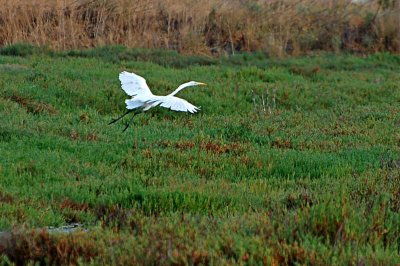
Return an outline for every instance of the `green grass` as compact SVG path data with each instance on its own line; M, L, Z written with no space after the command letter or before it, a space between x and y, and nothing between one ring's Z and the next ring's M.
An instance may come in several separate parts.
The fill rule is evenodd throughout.
M123 47L108 47L84 51L56 52L25 45L0 48L0 229L13 231L13 246L3 252L3 262L19 262L27 260L59 264L81 263L176 264L331 264L370 264L399 265L400 239L400 56L386 54L376 54L364 58L348 55L321 54L310 57L283 59L270 59L261 54L244 54L229 58L210 58L180 55L173 52L145 50L130 50ZM124 111L126 96L120 88L118 73L123 70L132 71L145 77L154 93L165 94L188 80L207 82L208 88L193 88L182 91L179 96L202 108L200 113L192 115L157 108L137 117L132 126L123 134L123 123L107 126L109 121ZM55 235L29 229L63 225L76 222L83 223L90 232ZM269 101L271 112L262 110L261 97Z

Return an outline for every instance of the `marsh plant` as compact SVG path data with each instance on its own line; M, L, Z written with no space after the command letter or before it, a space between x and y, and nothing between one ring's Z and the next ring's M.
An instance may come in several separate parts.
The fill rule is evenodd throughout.
M262 53L237 54L233 57L211 59L204 56L187 56L169 51L130 49L118 46L76 51L54 51L50 49L24 45L12 45L0 50L0 264L107 265L262 265L399 265L400 205L399 133L400 117L400 57L383 52L367 56L323 54L319 56L273 59ZM154 94L165 95L187 80L198 80L209 84L203 89L182 90L179 95L203 108L195 114L173 112L163 108L153 108L142 116L137 116L124 134L120 128L107 125L112 118L124 112L126 94L121 90L118 75L124 69L145 77ZM77 231L56 233L53 229L75 224L80 225Z
M260 94L257 94L253 89L252 91L252 95L253 109L255 113L262 114L267 114L271 115L276 109L276 89L271 90L267 88L265 91ZM272 93L269 92L272 91Z

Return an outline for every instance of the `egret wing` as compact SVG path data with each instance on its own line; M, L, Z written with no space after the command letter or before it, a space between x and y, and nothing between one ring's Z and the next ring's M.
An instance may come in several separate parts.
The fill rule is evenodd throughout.
M196 113L196 112L201 109L195 106L183 99L173 96L171 97L166 97L161 101L160 102L160 106L166 108L168 108L175 111L180 111L185 112Z
M152 95L152 94L144 78L138 75L124 71L119 74L119 78L121 82L121 86L124 91L129 95L131 96L144 95Z

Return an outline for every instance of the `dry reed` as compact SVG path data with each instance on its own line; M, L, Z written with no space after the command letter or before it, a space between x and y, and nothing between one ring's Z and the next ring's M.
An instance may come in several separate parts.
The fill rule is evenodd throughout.
M400 52L400 0L377 0L364 4L356 4L349 0L184 0L67 0L22 0L16 1L0 0L0 46L22 42L26 42L41 46L46 45L57 50L85 48L113 44L120 44L128 47L161 48L171 49L186 53L209 54L218 54L260 50L272 55L278 56L303 54L315 50L370 52L383 51Z

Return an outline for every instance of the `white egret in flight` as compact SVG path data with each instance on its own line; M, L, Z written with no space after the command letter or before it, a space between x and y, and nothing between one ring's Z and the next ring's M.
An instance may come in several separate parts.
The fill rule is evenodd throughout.
M133 98L125 100L127 112L117 118L112 120L109 124L115 123L131 112L134 113L129 121L123 131L127 129L135 116L150 109L159 105L159 106L176 111L195 113L200 109L183 99L173 96L183 89L190 86L207 85L204 83L193 81L188 82L181 85L173 92L166 96L160 96L152 94L144 78L135 74L124 71L119 74L122 89Z

